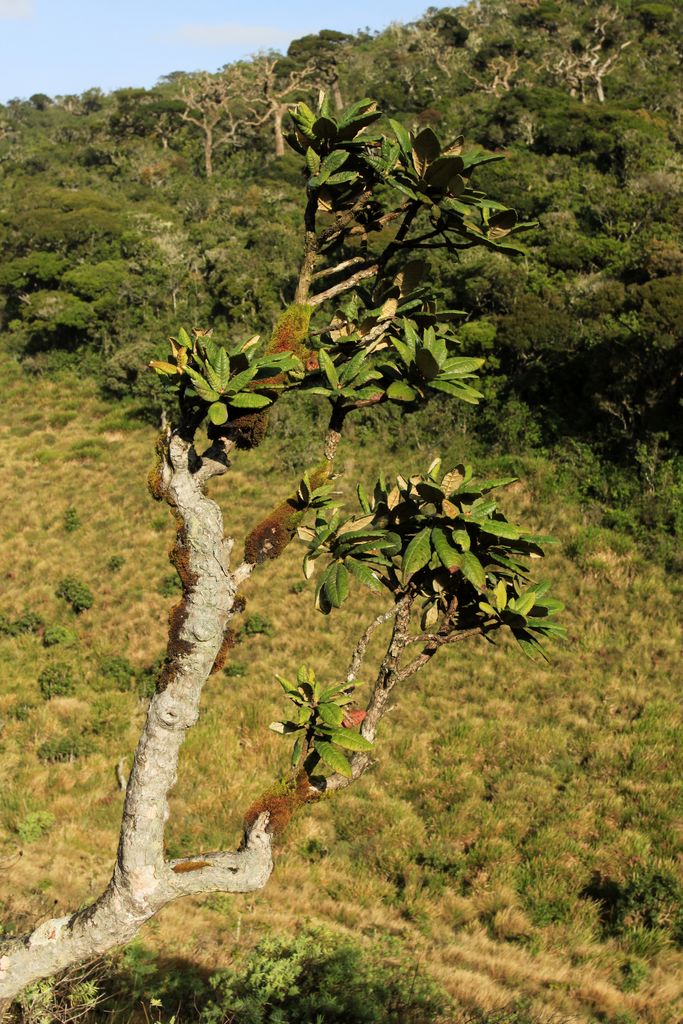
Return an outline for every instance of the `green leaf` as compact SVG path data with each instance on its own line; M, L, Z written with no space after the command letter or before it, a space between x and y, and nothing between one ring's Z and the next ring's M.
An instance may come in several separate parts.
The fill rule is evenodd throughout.
M372 749L372 743L359 733L352 730L343 729L336 729L332 734L332 738L333 742L349 750L356 751L368 751Z
M428 127L422 130L413 140L412 151L413 164L418 177L423 178L430 164L439 157L441 149L439 141L433 130Z
M334 728L340 727L344 716L344 712L342 708L336 704L332 703L321 703L318 707L318 713L321 719L325 724Z
M313 134L317 139L324 140L329 140L335 138L337 134L337 126L334 120L328 117L322 116L317 119L313 124L311 128Z
M429 386L434 389L450 395L470 404L477 404L483 395L474 389L461 384L457 385L446 380L437 379L429 382Z
M416 355L416 364L426 380L431 382L439 373L439 363L432 353L423 348L418 351Z
M265 407L271 403L271 399L264 395L254 392L241 392L230 397L229 401L231 405L237 408L256 409Z
M185 329L181 327L178 332L177 339L178 344L185 348L192 348L192 342L190 338Z
M404 554L402 567L404 576L407 578L426 565L430 560L432 551L430 539L432 530L428 527L424 527L410 542Z
M186 367L186 372L192 380L194 389L199 397L208 402L216 402L220 397L219 393L213 389L205 379L197 372L190 367Z
M227 387L230 377L230 366L227 353L223 347L218 347L215 357L211 362L213 368L218 380L218 386L221 390Z
M384 586L369 567L362 562L350 557L346 557L345 563L350 572L362 583L370 589L376 592L383 592Z
M451 544L445 531L441 528L437 527L431 531L431 538L432 544L436 553L444 567L449 569L455 566L460 567L460 561L462 554Z
M390 385L386 393L388 398L394 401L407 402L412 402L418 397L417 392L411 387L403 381L393 381Z
M471 551L458 553L458 560L457 564L465 577L479 590L485 589L486 583L486 575L484 569L479 560Z
M464 167L462 159L458 156L442 156L438 158L428 167L424 176L427 183L436 188L445 189L451 181Z
M208 409L208 417L213 424L218 425L224 424L228 418L228 411L224 402L218 401L210 405Z
M395 120L390 118L389 121L390 126L394 133L397 141L404 155L409 156L411 153L411 144L409 134L405 127Z
M323 588L326 596L333 608L334 607L339 608L348 595L348 571L342 562L335 562L327 569L323 579Z
M500 538L516 540L522 536L523 532L520 528L513 524L502 520L491 519L477 524L481 531Z
M315 741L315 749L324 763L334 771L348 778L352 778L352 771L350 763L346 757L330 743L322 741Z
M321 168L321 174L329 175L339 170L345 164L349 157L349 152L345 150L335 150L322 161Z
M313 148L309 147L306 151L305 156L307 166L311 175L317 175L319 172L321 164L321 160L319 155Z
M322 348L318 353L319 364L332 388L339 389L339 377L335 366L327 352Z
M304 737L300 735L297 739L293 747L291 757L291 764L292 768L296 768L302 753Z
M159 374L163 376L173 376L182 374L182 370L177 366L168 362L159 360L152 360L148 365L152 368Z

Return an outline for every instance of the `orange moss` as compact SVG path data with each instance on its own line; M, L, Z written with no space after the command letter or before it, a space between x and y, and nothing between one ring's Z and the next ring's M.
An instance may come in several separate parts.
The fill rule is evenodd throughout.
M210 672L211 675L215 674L225 666L229 650L235 646L236 639L234 631L228 627L225 632L222 643Z
M167 644L165 659L158 677L156 688L159 693L164 691L178 670L180 659L191 653L194 649L193 644L180 638L180 632L187 617L187 600L185 596L169 611L169 638Z
M186 873L212 866L210 862L202 861L185 861L173 866L172 870L176 873Z
M251 413L247 413L229 421L225 426L209 432L209 436L225 436L230 438L239 450L250 450L259 446L266 437L269 423L269 410L267 409Z
M190 553L186 538L186 529L184 521L176 511L172 509L177 521L176 541L169 552L169 560L176 570L186 590L191 590L196 584L198 580L197 574L190 568Z
M318 799L322 796L322 792L311 785L308 775L303 771L298 774L296 778L284 788L274 789L266 792L249 807L245 814L244 823L245 832L248 833L254 823L261 814L267 812L269 816L267 831L274 835L281 835L289 824L296 812L303 806Z
M289 497L269 513L251 532L245 540L245 560L252 564L260 564L265 561L277 558L293 538L306 510L307 506L303 505L296 494ZM309 474L310 486L315 489L328 479L330 471L330 463L324 462Z
M303 510L298 509L296 505L290 498L278 506L265 518L255 528L247 537L245 543L245 560L252 564L259 564L267 560L277 558L292 539L303 516Z

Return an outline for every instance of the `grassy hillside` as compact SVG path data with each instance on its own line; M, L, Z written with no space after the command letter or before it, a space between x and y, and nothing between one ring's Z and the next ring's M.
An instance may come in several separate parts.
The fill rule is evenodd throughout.
M390 965L407 956L453 1001L441 1019L454 1022L470 1020L673 1024L683 1010L681 884L676 865L677 798L680 808L680 583L644 557L630 536L595 524L600 512L573 496L566 467L538 455L478 460L481 469L517 473L522 480L508 489L506 511L558 538L544 568L566 605L570 640L546 667L530 663L506 644L491 650L482 640L443 653L398 699L378 742L379 765L351 789L308 810L279 843L275 876L261 894L182 902L163 911L140 935L147 951L163 951L166 1009L146 1011L155 1019L197 1020L191 1001L180 1008L168 977L238 964L266 934L297 934L307 924L326 924ZM130 761L176 585L165 555L173 534L170 517L146 492L155 435L130 402L104 404L93 383L67 375L31 379L7 365L0 436L3 536L0 548L0 655L5 665L0 689L0 861L3 865L2 918L20 929L37 918L81 905L101 890L112 867L122 803L114 769L122 758ZM301 584L300 551L294 548L254 577L232 661L206 685L202 717L185 745L168 834L173 855L235 844L244 810L286 762L286 750L267 727L282 707L273 675L309 662L332 680L368 617L369 597L325 620L312 609L313 583ZM212 489L239 544L252 522L289 491L306 453L285 444L286 419L258 452L236 457L233 470ZM368 429L356 428L354 451L346 441L340 487L398 466L399 451L388 453ZM156 990L151 970L136 989L146 956L137 945L125 962L117 998L122 1020L138 1019ZM435 444L405 423L397 443L420 469L437 453ZM77 616L56 592L65 576L87 585L95 601ZM466 434L450 434L445 458L466 456Z

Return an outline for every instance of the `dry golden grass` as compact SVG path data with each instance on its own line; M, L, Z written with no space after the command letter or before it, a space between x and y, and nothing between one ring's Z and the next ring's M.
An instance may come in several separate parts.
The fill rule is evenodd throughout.
M308 921L330 923L360 939L394 934L463 1007L494 1011L522 998L539 1021L673 1024L683 1009L683 958L661 934L605 937L596 901L580 896L596 872L621 884L636 863L675 871L680 710L675 701L681 635L677 599L662 570L605 536L586 561L563 553L586 527L581 511L552 492L552 466L537 460L526 465L531 479L510 489L505 507L520 520L559 537L543 569L566 604L571 643L555 652L552 666L531 665L506 644L490 649L482 641L447 653L398 698L378 743L379 766L353 789L308 810L279 844L276 873L265 891L253 896L219 896L169 907L143 930L145 944L210 968L225 964L269 930L293 930ZM154 431L133 418L130 407L106 406L87 383L24 380L10 374L0 430L0 500L4 518L0 551L1 612L16 617L24 607L78 631L78 647L45 649L34 635L2 639L0 849L3 870L2 915L18 925L83 904L103 888L112 867L122 801L113 769L122 756L130 758L145 708L134 692L122 692L98 671L102 658L121 654L141 669L162 653L169 600L157 588L172 571L165 556L172 537L172 518L148 497L145 478L152 459ZM184 746L167 839L174 855L236 844L243 811L285 765L283 742L266 728L282 706L272 675L312 662L323 678L338 674L376 599L361 593L340 613L325 620L312 609L312 584L295 593L302 551L292 547L278 563L265 566L249 585L247 614L259 613L272 621L275 636L246 639L232 653L244 676L214 675L206 687L203 714ZM256 519L292 489L274 441L253 456L237 456L234 469L213 488L238 545ZM73 695L42 701L36 679L46 664L67 662L78 680ZM91 752L68 763L46 764L36 755L43 742L69 735L85 736ZM96 596L92 609L76 617L54 591L66 574L84 580ZM384 461L380 450L343 451L345 491ZM22 822L45 810L55 822L43 836L22 840ZM642 963L638 985L627 991L625 964ZM71 534L64 529L64 513L75 507L83 525ZM126 559L118 573L107 568L113 554ZM21 701L34 706L21 716L14 710Z

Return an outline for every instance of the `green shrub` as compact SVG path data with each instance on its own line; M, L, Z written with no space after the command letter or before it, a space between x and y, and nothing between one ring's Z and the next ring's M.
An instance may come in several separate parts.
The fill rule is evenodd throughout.
M200 1024L323 1024L435 1024L450 1007L448 997L398 945L390 939L368 948L324 928L309 928L296 936L266 937L236 968L220 971L206 981L193 971L161 972L154 954L137 941L127 948L121 960L119 989L138 1002L141 998L159 1008L161 1020L175 1013L175 1019ZM523 1018L511 1016L509 1024L525 1024Z
M31 712L36 706L24 701L20 701L10 707L7 712L8 718L11 720L22 722L27 721Z
M136 669L132 665L125 657L117 655L104 657L100 661L98 667L101 676L115 684L117 688L123 692L129 691L135 683L137 675Z
M40 760L46 763L69 763L88 753L91 746L79 736L73 735L47 741L38 748L37 755Z
M227 664L223 670L225 675L232 677L243 677L247 672L247 666L241 662L235 661Z
M82 523L77 511L74 507L70 507L65 511L64 518L64 528L66 532L73 532L80 528Z
M51 829L55 822L54 816L50 813L46 811L37 811L27 814L25 818L16 824L15 830L22 843L31 843L37 841Z
M149 665L138 671L136 679L136 687L138 695L141 699L148 699L152 697L155 691L157 681L160 671L165 659L164 655L160 655Z
M265 635L269 637L274 636L275 631L273 625L269 619L257 613L255 613L247 617L240 631L240 639L257 635Z
M214 996L199 1014L200 1024L217 1024L227 1019L237 1024L270 1024L279 1021L288 1024L311 1024L317 1020L329 1024L400 1024L431 1024L446 1007L447 998L416 964L396 947L366 950L351 940L324 929L310 929L294 937L265 938L248 956L240 973L230 970L214 975L211 980Z
M43 619L37 614L26 608L19 618L12 620L5 614L0 614L0 636L15 637L24 634L33 634L38 633L43 626Z
M59 625L55 625L46 628L43 635L43 646L50 647L59 645L66 646L72 646L78 642L78 636L76 632L66 627Z
M57 696L64 696L73 692L75 685L69 667L62 664L56 664L46 667L38 678L41 694L46 701Z
M123 556L119 555L113 555L109 560L106 567L110 573L117 573L121 569L124 564L125 560Z
M182 583L177 573L175 573L165 577L158 585L157 588L158 592L164 597L171 597L175 596L182 591Z
M94 600L93 594L85 584L74 577L69 576L62 579L59 584L56 591L56 596L60 597L67 601L71 606L74 611L77 615L93 606Z

